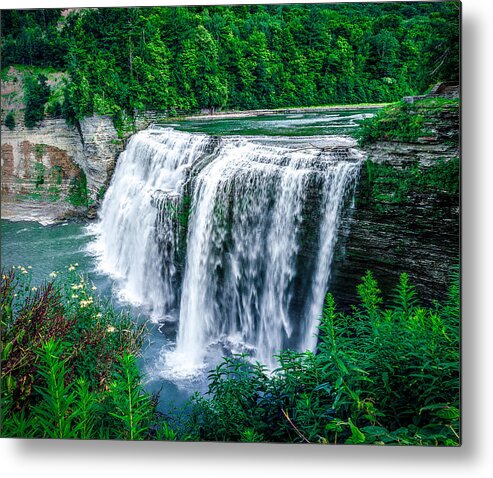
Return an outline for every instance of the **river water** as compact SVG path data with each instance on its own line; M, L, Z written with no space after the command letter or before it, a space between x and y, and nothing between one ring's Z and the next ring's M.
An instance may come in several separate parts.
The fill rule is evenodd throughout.
M258 142L248 140L235 152L230 150L237 141L233 138L227 140L214 169L199 182L197 203L204 209L213 210L226 189L217 186L217 175L229 175L235 182L248 181L251 186L237 190L257 216L263 207L271 207L274 219L261 225L271 237L265 244L245 226L253 219L247 213L236 211L241 220L230 232L236 239L237 247L224 257L217 252L217 247L200 245L200 237L206 234L217 234L220 229L206 211L199 219L192 212L191 251L188 259L181 308L189 312L175 317L180 320L180 327L172 326L156 317L156 310L177 298L159 292L174 282L170 279L154 288L148 286L152 279L135 271L128 277L140 277L146 287L124 279L115 264L122 264L117 252L128 246L129 264L123 262L124 270L131 263L138 266L136 253L124 238L102 239L101 225L118 215L118 198L106 198L102 213L102 221L91 224L68 222L43 226L37 222L23 221L17 222L1 220L2 241L1 256L3 268L17 265L32 266L33 280L40 283L51 271L64 269L71 263L78 263L80 272L87 273L102 295L110 299L116 308L127 308L136 321L143 321L148 325L149 333L140 363L148 391L160 393L160 409L170 411L174 403L180 406L194 391L205 392L205 373L169 374L172 357L189 356L194 342L204 349L214 337L198 325L203 313L213 316L216 304L208 298L197 304L195 292L197 286L213 289L221 287L216 276L199 274L204 261L227 262L232 275L237 264L247 271L241 279L241 298L220 304L222 309L237 308L232 324L209 324L210 333L219 328L227 332L229 338L239 337L239 342L257 341L254 345L262 351L260 358L266 359L266 353L286 343L286 331L293 327L287 312L275 297L292 294L290 282L295 274L293 262L297 250L296 237L298 232L303 190L307 183L306 152L296 153L283 151L288 136L303 144L348 144L352 141L349 137L363 118L374 114L372 110L354 110L324 114L303 114L234 119L197 120L165 125L169 135L169 127L187 133L205 133L209 135L253 135ZM307 293L320 295L330 264L331 249L321 244L319 253L322 265L313 271L314 283ZM323 175L327 180L325 203L337 192L330 184L345 184L347 173L331 166ZM252 195L259 184L271 189L280 188L278 206L267 206L270 196ZM272 317L274 310L280 310L278 327L287 329L277 336L265 329L265 318ZM333 208L325 213L328 219L322 224L324 236L334 232L337 210ZM254 158L256 173L244 175L244 163L236 164L232 154L243 154L242 162ZM205 365L211 368L220 358L223 348L217 348L206 357ZM139 214L145 207L137 204L136 216L129 215L128 228L143 220ZM286 175L273 174L282 156L282 166L289 166L291 173ZM239 295L232 278L225 289L228 296ZM312 313L319 305L320 297L303 306ZM287 231L286 240L274 248L275 238ZM264 262L268 281L256 277ZM160 254L164 249L151 245L147 255ZM112 184L113 194L132 191ZM244 306L248 298L255 297L256 304ZM111 225L105 232L112 234L119 230ZM278 337L269 349L264 345L274 337ZM276 148L273 159L270 150L266 153L264 148ZM252 248L246 256L244 246L249 244ZM306 340L298 342L303 349L307 344ZM146 296L155 289L158 295ZM196 142L194 134L187 141ZM118 182L118 168L113 183ZM255 247L259 249L259 255L252 252ZM306 329L313 329L313 324L307 324ZM200 361L205 358L199 349ZM259 292L259 281L264 291ZM137 226L135 237L140 234ZM282 189L284 182L289 188Z

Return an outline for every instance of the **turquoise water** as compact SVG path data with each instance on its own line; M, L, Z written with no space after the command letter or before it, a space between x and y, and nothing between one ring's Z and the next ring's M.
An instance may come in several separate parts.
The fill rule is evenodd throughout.
M116 285L111 278L98 272L95 259L87 250L93 236L88 231L87 224L74 222L66 222L44 226L36 222L23 221L17 222L1 220L1 264L3 268L21 265L25 267L31 266L33 282L38 284L48 277L52 271L64 271L70 264L79 263L78 270L88 275L97 287L100 295L112 301L116 309L127 309L136 321L148 324L149 334L139 363L145 376L147 390L160 393L160 408L163 412L172 411L172 403L183 404L194 391L206 391L204 377L189 381L172 382L160 376L161 353L174 345L174 330L160 330L158 324L152 322L145 308L133 307L120 301L117 296ZM192 120L176 123L175 128L189 132L204 132L210 134L239 135L298 136L351 135L364 117L370 116L377 110L348 110L323 114L298 114L254 117L237 119Z
M44 280L49 279L49 274L53 271L66 271L70 264L78 263L78 271L87 275L96 286L101 297L109 299L117 310L127 310L137 322L147 323L149 333L140 358L140 366L145 374L145 386L151 393L160 392L160 408L163 413L172 409L174 403L183 404L194 390L204 390L205 383L201 382L193 383L173 383L160 377L156 359L163 347L172 346L170 340L159 330L158 325L150 322L145 310L137 307L132 307L119 301L115 293L114 282L107 276L97 272L95 259L86 251L91 238L84 223L67 222L45 226L38 223L25 221L15 222L1 219L1 265L4 270L19 265L26 267L31 266L32 284L37 286Z
M379 109L354 109L324 113L311 113L289 114L240 118L197 119L193 120L178 121L172 124L176 129L189 132L200 132L215 135L251 135L286 136L352 135L363 119L374 115Z

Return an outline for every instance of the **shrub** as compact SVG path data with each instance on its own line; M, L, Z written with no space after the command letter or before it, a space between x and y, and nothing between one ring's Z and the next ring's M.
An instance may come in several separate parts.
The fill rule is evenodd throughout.
M83 276L76 273L76 265L70 265L67 276L53 272L51 280L38 287L32 287L29 270L20 266L2 274L0 302L2 314L2 371L1 375L2 425L2 437L92 438L149 439L157 436L156 431L164 426L156 424L156 400L143 391L140 375L134 357L138 353L142 340L143 328L135 325L126 314L117 314L110 304L100 301L94 294L95 287Z
M15 121L15 114L13 110L10 110L7 114L4 121L5 126L12 130L14 129L16 124Z
M81 206L87 207L89 203L88 191L87 184L87 179L84 171L80 170L79 174L71 179L68 190L67 201L71 204L76 207Z

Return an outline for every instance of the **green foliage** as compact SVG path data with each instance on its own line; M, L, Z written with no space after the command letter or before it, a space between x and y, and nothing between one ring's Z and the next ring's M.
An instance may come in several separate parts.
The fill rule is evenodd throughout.
M156 402L144 391L134 356L140 348L143 329L131 322L127 316L116 314L112 307L94 298L94 288L86 279L75 272L76 266L71 264L67 276L54 272L50 275L55 279L38 287L31 287L30 271L22 266L2 274L0 302L2 315L1 435L5 437L68 438L91 439L99 438L152 439L175 439L174 431L162 420L157 426Z
M121 424L115 428L119 433L118 438L129 440L134 440L145 439L149 434L151 417L153 410L151 398L148 394L142 392L140 388L140 376L135 362L135 358L132 355L124 354L120 363L120 368L115 372L114 380L111 384L109 393L113 401L113 410L109 413Z
M433 118L441 114L449 108L458 110L460 100L440 98L427 98L418 100L413 103L409 103L402 101L389 106L380 111L376 116L363 120L357 134L360 145L364 145L378 141L401 141L414 142L423 137L434 137L435 133L429 129L433 126ZM458 142L458 136L452 139L456 145Z
M459 444L459 373L460 355L458 274L453 272L449 301L428 310L420 307L416 293L406 274L402 275L389 308L384 308L378 285L369 271L358 288L360 303L349 316L337 312L332 296L328 293L321 321L317 354L284 352L279 355L279 368L270 374L259 364L251 364L245 356L226 358L209 376L209 398L195 396L194 423L199 438L206 440L247 441L318 442L322 443L442 445L455 446Z
M1 21L2 41L1 48L3 65L23 64L33 66L53 66L61 69L65 64L65 56L68 44L62 39L60 26L64 19L61 15L62 9L38 9L36 10L2 10Z
M11 110L6 116L4 120L4 122L5 126L12 130L14 129L16 124L15 121L15 114L13 110Z
M47 82L47 77L42 74L32 75L28 74L24 79L24 100L25 106L24 121L26 128L33 128L37 123L43 119L45 110L45 104L50 96L50 88Z
M70 182L67 197L67 201L74 206L82 206L87 207L89 204L89 192L87 186L87 179L84 171L80 170L79 174L73 177Z
M458 196L460 181L460 161L458 157L447 160L443 159L437 160L432 166L423 166L416 163L400 168L387 163L375 163L370 160L365 161L366 167L362 172L359 186L360 192L357 200L376 208L384 209L389 205L406 204L413 195L422 195L439 194L454 197Z
M242 109L395 101L403 96L424 91L433 83L442 80L459 80L459 7L456 1L444 2L411 4L399 2L352 4L263 5L86 9L61 16L61 10L4 11L2 47L4 64L49 65L64 68L70 76L63 108L64 115L72 121L94 113L110 115L116 118L124 111L129 115L148 109L175 113L219 108Z

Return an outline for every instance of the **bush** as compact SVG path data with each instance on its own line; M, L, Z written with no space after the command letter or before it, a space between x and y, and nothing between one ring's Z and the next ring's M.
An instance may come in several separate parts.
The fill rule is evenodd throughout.
M2 314L2 371L1 375L2 405L2 437L88 438L149 439L155 437L164 424L156 424L156 399L143 391L140 375L134 358L141 347L143 328L135 325L126 314L116 314L110 304L100 301L95 295L95 287L83 276L76 273L76 265L70 265L68 275L52 273L52 279L38 287L32 287L29 270L21 267L2 274L0 303Z
M78 175L73 177L70 182L68 190L67 201L71 204L76 207L81 206L87 207L89 203L89 200L87 184L87 179L85 173L81 170Z
M458 272L454 272L448 302L430 309L420 308L414 287L410 285L406 274L402 275L391 304L384 310L378 285L369 272L358 289L361 304L349 315L337 313L332 295L328 294L321 321L317 354L284 352L279 355L279 368L270 375L260 364L252 365L245 356L226 358L209 376L209 398L195 396L193 422L198 437L207 440L235 441L240 440L335 443L363 443L455 446L459 444L459 299Z
M5 126L12 130L14 129L16 124L15 121L15 115L13 110L11 110L6 116L4 122Z

